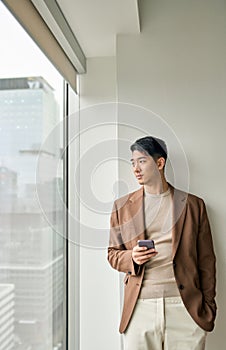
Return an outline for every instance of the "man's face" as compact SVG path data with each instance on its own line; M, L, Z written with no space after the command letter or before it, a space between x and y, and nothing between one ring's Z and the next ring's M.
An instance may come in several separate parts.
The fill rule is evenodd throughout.
M152 185L157 182L161 179L160 168L162 168L162 166L158 167L158 161L155 161L151 156L136 150L136 151L132 152L132 157L131 162L133 169L133 171L140 185Z

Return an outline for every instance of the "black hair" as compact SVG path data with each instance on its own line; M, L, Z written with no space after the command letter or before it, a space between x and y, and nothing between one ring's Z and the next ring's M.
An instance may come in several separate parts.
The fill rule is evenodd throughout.
M161 157L163 157L166 162L167 158L167 147L165 142L161 139L151 136L148 136L138 139L131 145L130 149L132 152L136 150L149 155L155 159L153 160L156 160Z

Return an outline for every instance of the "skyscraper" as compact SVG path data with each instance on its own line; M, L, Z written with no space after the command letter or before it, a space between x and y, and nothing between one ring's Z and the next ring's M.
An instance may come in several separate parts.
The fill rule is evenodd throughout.
M63 180L53 173L46 182L37 177L37 162L41 160L44 165L45 172L49 172L49 164L54 161L60 162L60 141L57 134L48 142L43 145L45 139L60 120L59 110L51 87L42 77L34 77L30 78L0 79L0 224L0 289L9 284L14 288L15 296L15 323L13 328L15 345L15 350L26 349L30 346L34 349L50 349L53 344L60 344L59 323L63 316L63 257L64 239L54 231L62 231L64 223L64 209L57 196L57 184ZM46 218L51 218L51 226ZM37 192L42 197L37 198ZM40 198L44 209L40 205ZM2 344L0 336L0 350Z

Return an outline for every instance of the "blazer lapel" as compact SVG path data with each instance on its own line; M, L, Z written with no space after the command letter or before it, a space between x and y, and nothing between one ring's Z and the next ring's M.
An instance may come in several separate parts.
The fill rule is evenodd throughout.
M183 229L185 217L186 215L186 202L187 196L188 194L182 191L180 191L174 188L170 185L172 198L173 202L173 214L172 235L172 258L174 259L180 240Z
M143 193L144 190L142 186L139 190L134 193L133 194L129 199L129 207L128 207L130 218L133 228L133 230L131 226L131 243L135 245L137 244L137 240L141 239L145 239L145 235L144 214Z

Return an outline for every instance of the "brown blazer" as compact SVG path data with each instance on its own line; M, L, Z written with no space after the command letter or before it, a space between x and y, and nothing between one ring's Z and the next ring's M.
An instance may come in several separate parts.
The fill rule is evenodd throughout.
M212 331L214 327L214 322L216 314L215 293L215 257L209 223L206 211L205 205L202 199L190 194L175 189L170 185L171 193L173 201L173 212L174 222L172 230L172 256L175 278L184 304L189 313L196 323L203 329L207 331ZM121 333L125 332L133 313L134 308L142 285L142 281L144 273L144 268L134 263L132 259L132 249L137 243L137 239L145 239L143 196L143 185L140 189L117 200L114 203L111 219L110 244L108 250L108 258L109 262L114 269L125 273L124 286L124 303L119 331Z

